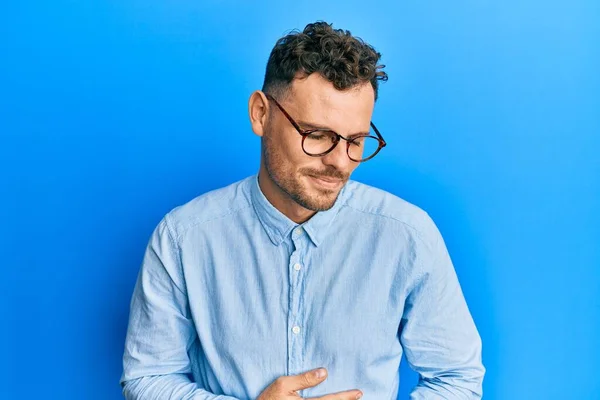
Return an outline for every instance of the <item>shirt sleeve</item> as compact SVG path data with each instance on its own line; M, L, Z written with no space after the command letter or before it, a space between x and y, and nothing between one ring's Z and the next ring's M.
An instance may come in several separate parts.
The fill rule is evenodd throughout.
M439 231L429 216L427 216L430 228L429 246L425 245L417 254L417 273L407 296L401 325L400 338L408 363L419 375L419 382L410 394L410 400L459 399L478 399L482 397L482 383L485 371L481 358L482 343L462 292L456 273L444 242Z
M155 229L149 241L137 279L130 305L130 313L123 359L123 371L120 381L125 398L129 400L171 399L184 400L238 400L233 397L212 394L191 380L191 368L188 352L197 335L190 313L182 271L180 267L179 255L168 225L166 216Z

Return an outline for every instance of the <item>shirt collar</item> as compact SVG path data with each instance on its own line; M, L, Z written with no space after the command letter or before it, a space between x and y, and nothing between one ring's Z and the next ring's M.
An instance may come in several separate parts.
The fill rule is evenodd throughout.
M331 226L346 200L347 183L342 189L334 205L331 209L318 212L306 222L300 225L291 220L272 205L264 195L258 183L258 175L254 175L251 180L251 195L252 203L258 218L273 244L278 246L296 227L301 226L306 232L313 243L318 247L328 233Z

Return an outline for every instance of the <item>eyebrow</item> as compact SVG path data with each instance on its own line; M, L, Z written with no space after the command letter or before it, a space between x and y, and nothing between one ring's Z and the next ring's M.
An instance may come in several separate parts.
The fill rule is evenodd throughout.
M296 121L300 127L306 130L323 130L335 132L337 133L336 131L326 126L308 122L300 120ZM368 132L360 132L348 135L347 136L348 138L365 135L369 135L370 134L369 130Z

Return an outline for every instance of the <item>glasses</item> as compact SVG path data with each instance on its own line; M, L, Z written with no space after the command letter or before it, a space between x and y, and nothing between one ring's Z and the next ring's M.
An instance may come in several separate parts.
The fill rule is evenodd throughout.
M315 129L303 130L299 125L288 113L270 94L266 94L267 98L275 103L275 104L294 127L302 137L302 149L307 155L315 157L321 157L331 152L342 139L346 141L347 153L349 158L355 162L364 162L374 157L387 144L375 126L371 121L370 125L377 136L366 134L356 135L346 138L331 130Z

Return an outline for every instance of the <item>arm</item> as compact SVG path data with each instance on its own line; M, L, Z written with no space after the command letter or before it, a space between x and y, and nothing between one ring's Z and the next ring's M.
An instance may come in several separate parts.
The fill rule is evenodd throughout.
M432 220L428 217L433 238L431 247L420 249L422 254L417 256L418 273L408 293L402 321L400 338L409 364L420 375L419 382L410 395L410 400L433 399L479 399L482 395L482 382L485 371L481 359L481 340L467 306L455 271L441 235Z
M233 397L213 394L203 389L197 387L196 383L190 381L190 380L185 374L167 374L169 375L152 376L148 376L126 381L123 387L123 394L126 400L151 399L162 400L166 399L179 400L238 400Z
M125 398L129 400L171 399L184 400L238 400L236 398L211 393L190 380L191 367L188 352L197 335L190 313L183 275L180 265L178 252L165 217L159 224L150 238L136 283L130 306L130 313L123 362L123 373L120 380Z

